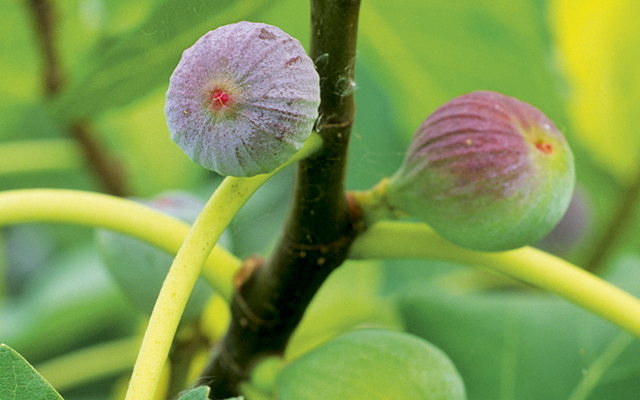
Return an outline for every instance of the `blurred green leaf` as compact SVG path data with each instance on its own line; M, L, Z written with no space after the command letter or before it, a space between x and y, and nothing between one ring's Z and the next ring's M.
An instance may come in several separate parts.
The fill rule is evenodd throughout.
M248 257L257 253L266 255L274 245L282 226L282 222L285 217L291 194L293 178L293 167L289 167L277 174L258 189L236 216L228 228L233 238L233 251L240 257Z
M179 400L208 400L208 395L210 390L208 386L201 386L194 389L190 390L179 397Z
M150 316L166 276L172 264L174 256L154 247L149 244L125 235L102 229L96 232L96 242L106 266L115 282L124 294L139 311L146 315ZM147 205L191 224L193 223L204 206L205 202L198 198L186 192L169 192L144 202ZM200 277L193 288L181 319L183 324L192 322L199 317L213 291L211 287Z
M277 387L278 399L286 400L301 399L311 400L338 399L349 400L354 399L407 399L460 400L466 398L463 383L455 367L444 353L434 346L414 336L404 333L378 329L363 329L350 332L328 342L286 366L277 378Z
M538 107L562 126L565 122L562 103L557 90L557 80L549 67L550 46L542 9L537 1L502 2L454 0L388 2L381 0L363 2L360 21L361 51L370 57L375 57L376 68L372 73L376 74L394 99L394 110L402 120L403 137L409 138L417 127L435 107L460 94L476 90L493 90L517 97Z
M124 105L164 83L168 84L171 73L177 64L183 51L192 45L200 36L218 26L254 17L268 5L271 0L244 0L240 1L224 0L198 0L187 2L165 1L154 9L146 21L130 34L126 35L99 56L94 65L86 75L65 91L50 105L52 114L59 121L67 122L82 118L93 117L107 109Z
M401 124L397 119L392 101L393 94L386 90L384 84L380 82L376 73L378 66L373 63L370 56L362 54L358 61L356 69L356 89L355 93L358 109L350 144L347 180L347 188L354 190L364 190L370 188L380 181L383 177L392 175L402 163L406 149L406 145L401 128Z
M38 362L67 350L91 343L98 337L102 339L131 334L139 320L139 314L133 311L116 286L112 282L95 249L88 247L62 250L31 282L23 294L4 303L0 311L0 340L14 348L33 362Z
M286 358L291 360L328 341L340 334L358 327L379 327L389 329L402 329L402 323L392 301L381 294L383 279L380 263L374 261L348 261L332 274L320 289L306 311L303 319L291 338L286 350Z
M40 93L40 81L37 74L41 72L38 67L39 55L34 36L31 32L32 25L26 4L20 2L2 1L0 5L0 37L4 38L0 42L0 70L5 78L0 86L0 124L4 123L6 106L14 106L29 100Z
M0 344L0 398L7 400L24 400L28 399L55 400L62 400L62 397L49 384L23 357L10 347L4 344Z
M619 331L608 323L565 301L536 291L518 290L518 286L499 286L488 290L485 274L473 269L463 269L453 273L444 273L429 282L413 279L407 280L404 288L398 289L399 303L408 331L418 335L435 344L449 355L458 368L465 382L470 400L502 399L542 400L567 398L585 374L615 338ZM637 364L640 354L640 342L635 340L599 381L596 387L611 381L617 395L604 391L600 398L592 396L588 399L627 400L640 390L640 371ZM640 273L629 261L626 266L619 265L617 276L612 277L613 283L638 294Z
M623 182L627 182L638 174L640 161L640 71L637 67L640 63L640 31L636 25L640 17L640 3L632 0L621 0L606 2L584 2L576 0L557 0L549 3L553 32L556 38L561 65L569 85L568 110L577 136L602 168L612 173Z

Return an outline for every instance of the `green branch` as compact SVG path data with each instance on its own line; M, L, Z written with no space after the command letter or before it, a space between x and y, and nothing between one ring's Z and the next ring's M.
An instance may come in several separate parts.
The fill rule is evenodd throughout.
M220 236L239 210L257 189L277 172L288 165L303 158L316 151L322 144L322 139L314 133L307 141L304 146L293 158L271 173L245 178L227 177L215 191L194 223L176 256L164 282L153 310L134 369L125 400L145 400L153 398L177 328L188 299L205 262Z
M413 258L446 260L471 265L483 266L497 271L511 277L554 293L604 318L640 338L640 300L596 276L561 259L536 249L527 247L505 252L490 253L470 251L456 246L437 235L431 228L424 224L400 222L380 222L373 225L356 239L351 248L350 259L408 259Z
M28 189L0 192L0 226L20 223L39 222L67 223L108 229L134 237L153 245L172 254L176 254L189 231L189 225L179 220L136 202L109 195L71 190L55 189ZM233 293L232 278L240 267L241 261L221 247L217 245L207 260L202 276L220 293L229 301Z
M272 254L260 268L256 268L241 284L231 304L232 318L227 334L217 346L211 360L200 376L211 388L210 398L223 399L239 395L239 384L248 378L255 362L265 355L282 354L291 335L316 291L331 272L343 263L351 243L358 232L358 222L352 219L346 198L344 184L349 140L355 114L354 83L359 0L311 0L311 32L310 55L320 76L321 101L316 129L324 140L322 149L297 165L292 201L284 228Z

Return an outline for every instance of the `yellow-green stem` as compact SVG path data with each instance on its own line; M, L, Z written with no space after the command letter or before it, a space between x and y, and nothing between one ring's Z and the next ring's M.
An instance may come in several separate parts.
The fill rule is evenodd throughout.
M66 223L105 228L138 238L172 254L176 254L189 231L189 225L179 220L136 202L109 195L81 191L57 189L26 189L0 192L0 226L12 224L34 222L45 222ZM220 246L216 246L208 258L202 273L206 280L229 301L233 292L232 279L242 263L238 259Z
M494 253L470 251L456 246L443 239L425 224L401 222L380 222L373 225L356 239L351 249L350 258L357 259L368 259L417 258L446 260L471 265L486 267L556 294L606 319L640 338L640 300L594 275L563 260L536 249L527 247L511 251Z
M320 147L322 140L316 133L307 140L304 147L293 158L273 172L248 178L227 177L216 190L194 223L176 256L163 285L153 310L134 369L125 400L145 400L153 398L181 316L194 284L209 253L224 230L241 207L258 188L279 170L292 163L309 155Z

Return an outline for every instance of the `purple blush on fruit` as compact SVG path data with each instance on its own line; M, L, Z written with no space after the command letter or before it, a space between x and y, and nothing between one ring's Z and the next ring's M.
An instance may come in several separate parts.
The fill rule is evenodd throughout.
M534 243L548 233L562 217L570 201L575 179L573 156L564 137L549 118L536 108L515 98L491 91L479 91L457 97L435 110L418 129L410 145L403 166L389 181L387 189L387 201L394 207L425 221L444 237L454 243L474 250L495 251L507 250Z
M190 48L185 51L170 80L165 111L172 140L195 162L222 175L249 176L270 172L286 161L299 149L310 135L317 117L320 100L319 77L312 62L298 41L276 27L260 23L240 22L220 27L204 35Z

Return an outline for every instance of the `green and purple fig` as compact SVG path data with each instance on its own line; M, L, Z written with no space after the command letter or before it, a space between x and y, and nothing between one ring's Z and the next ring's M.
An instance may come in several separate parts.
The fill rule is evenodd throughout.
M222 175L239 176L252 176L273 171L299 150L310 135L317 117L320 100L319 77L311 60L306 54L300 42L276 27L260 23L242 22L221 27L207 33L182 54L182 58L170 79L165 111L172 140L195 162Z
M549 118L536 108L515 98L489 91L479 91L457 97L435 110L418 129L410 145L403 164L397 173L389 179L386 189L386 200L392 208L401 210L428 223L440 235L459 246L480 251L503 251L535 243L547 234L561 219L571 200L575 179L573 156L564 137Z

